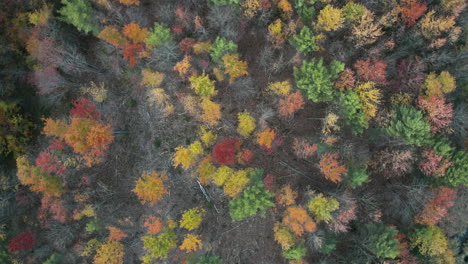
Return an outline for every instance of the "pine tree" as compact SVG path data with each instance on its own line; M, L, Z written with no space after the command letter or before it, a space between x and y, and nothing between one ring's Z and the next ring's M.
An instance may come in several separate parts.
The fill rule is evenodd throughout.
M413 144L417 146L420 146L426 143L430 137L430 126L423 116L421 111L418 111L416 108L408 106L399 106L396 110L392 117L390 125L384 130L391 136L399 137L403 139L409 144Z
M241 221L248 217L255 215L259 212L263 215L265 215L268 209L274 207L274 204L271 200L274 195L265 189L264 185L260 180L258 182L246 188L246 190L239 196L235 199L229 202L229 207L231 218L235 221Z
M389 258L393 259L397 257L400 253L399 244L397 237L398 233L397 229L393 226L388 226L382 223L377 223L373 224L367 224L365 227L366 231L366 235L365 235L367 239L366 244L370 251L378 257L381 258Z
M62 0L63 7L57 12L62 16L62 18L65 22L70 24L76 27L80 31L82 31L86 34L90 32L96 35L99 33L99 28L96 15L93 10L91 4L86 0Z
M305 26L301 29L300 34L296 34L292 37L291 42L294 47L299 51L302 53L306 54L315 51L317 51L319 48L316 42L316 38L312 33L309 27Z

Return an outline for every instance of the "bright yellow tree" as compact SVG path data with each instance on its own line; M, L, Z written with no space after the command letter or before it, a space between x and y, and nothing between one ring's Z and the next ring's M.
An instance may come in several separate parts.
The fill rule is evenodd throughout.
M253 118L249 112L240 112L242 113L238 113L238 120L239 122L237 130L238 133L245 138L249 137L256 127L256 122L255 118Z
M249 171L247 170L240 170L236 172L230 177L225 181L223 189L224 190L224 194L231 197L235 197L241 193L245 187L250 181L249 176L248 178Z
M292 87L290 81L286 80L288 81L270 83L268 87L269 91L270 90L277 95L284 96L288 96L290 93L292 89Z
M355 90L358 95L360 99L361 105L362 105L366 120L370 120L372 118L376 116L378 107L379 106L381 97L380 90L374 88L374 83L372 82L367 82L357 85L355 89Z
M239 54L227 54L222 57L224 63L225 73L229 75L230 77L230 81L228 81L232 84L238 77L248 74L247 69L247 62L239 60Z
M316 25L319 30L330 31L336 30L342 26L344 21L344 16L343 18L342 10L338 8L334 8L332 5L328 5L320 11L317 22L317 25Z
M202 114L199 116L200 120L210 126L216 126L221 118L221 109L220 105L206 98L205 98L201 101L200 106L202 110Z
M200 207L195 207L184 212L180 221L180 227L184 228L190 231L195 229L199 227L202 223L203 217L206 212L206 210Z
M198 160L200 156L203 152L203 148L201 142L197 141L196 141L187 147L183 147L181 146L176 148L176 151L173 157L173 161L174 167L181 166L185 169L188 169L194 165Z

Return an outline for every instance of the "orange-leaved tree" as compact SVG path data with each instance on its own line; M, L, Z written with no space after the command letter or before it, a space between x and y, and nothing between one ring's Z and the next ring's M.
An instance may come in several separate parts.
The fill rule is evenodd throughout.
M276 131L270 128L266 128L256 134L257 138L257 143L261 146L267 149L267 150L271 150L273 141L275 139L276 135Z
M105 243L104 242L96 252L96 254L94 258L94 264L123 264L124 254L124 245L121 243L117 241L113 240L110 240Z
M286 226L290 228L297 236L302 236L305 231L310 232L314 232L316 229L316 225L312 218L308 215L306 210L304 208L296 206L291 207L287 208L283 215L283 219L282 223Z
M200 235L191 234L187 234L184 239L180 247L178 247L182 250L183 250L188 253L201 249L203 244L200 238Z
M133 22L124 26L123 31L124 35L128 37L129 39L133 40L134 43L143 43L144 41L148 36L148 31L146 28L142 28L137 24Z
M287 117L291 117L297 111L303 108L304 102L302 95L298 92L290 94L286 99L280 99L279 104L279 114L282 116Z
M107 26L99 33L98 38L99 38L107 42L117 48L123 49L128 43L128 41L119 31L116 27L112 26Z
M325 178L336 183L341 182L342 180L341 176L342 177L347 171L346 167L338 162L338 154L336 153L327 153L323 155L322 156L320 160L320 168L322 172L325 176Z
M85 118L75 117L70 117L70 124L59 120L45 119L46 124L43 130L43 133L48 136L54 136L65 140L68 145L73 148L73 152L80 154L88 167L96 163L100 162L107 149L109 144L113 141L112 129L110 125L106 125L99 122L100 121Z
M168 178L165 172L159 174L155 172L151 172L149 173L143 172L140 178L136 181L136 187L132 190L138 197L141 201L142 205L147 202L153 205L157 202L162 199L164 194L169 194L168 189L169 187L164 184L168 179Z

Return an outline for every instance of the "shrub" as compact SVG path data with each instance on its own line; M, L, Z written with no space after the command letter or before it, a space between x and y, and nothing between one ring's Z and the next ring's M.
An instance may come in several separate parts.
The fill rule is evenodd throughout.
M265 189L264 184L259 181L251 186L247 187L241 195L235 199L229 202L229 207L231 218L235 221L241 221L248 217L255 215L260 211L262 215L265 215L268 209L274 207L274 204L271 200L274 195Z
M300 68L294 67L294 75L298 88L302 90L306 93L307 98L315 102L330 101L333 97L333 91L332 89L333 85L332 81L338 77L339 73L344 70L344 64L338 61L333 61L328 68L323 65L323 57L319 60L304 61Z

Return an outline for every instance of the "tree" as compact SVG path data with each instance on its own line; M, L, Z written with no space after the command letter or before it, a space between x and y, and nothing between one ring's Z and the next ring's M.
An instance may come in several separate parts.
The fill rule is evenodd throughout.
M113 240L110 240L105 243L103 243L97 251L95 256L94 259L94 264L123 264L124 262L124 245L121 243L117 241Z
M370 120L372 118L376 116L381 97L380 90L374 88L374 83L370 82L365 82L367 83L363 83L356 86L355 90L359 97L363 111L365 115L366 120Z
M356 4L355 2L349 2L342 8L344 19L345 17L345 21L353 23L355 22L362 17L367 10L366 7L360 4Z
M140 5L140 1L138 0L119 0L120 3L127 6L134 5L138 5L136 6Z
M445 158L441 155L439 155L432 150L426 150L421 154L421 159L419 163L419 169L427 176L440 177L444 177L446 174L447 169L451 166L451 162L447 159Z
M99 38L109 43L115 47L118 48L123 49L128 44L128 40L123 36L115 26L105 26L103 30L99 33L98 38Z
M435 225L448 213L448 209L452 207L455 203L454 201L457 197L457 192L455 189L451 189L446 187L440 187L435 190L435 196L426 204L424 208L415 218L415 222L420 224L427 225Z
M280 99L279 104L279 113L280 115L285 117L289 117L293 116L295 112L303 108L304 103L304 99L303 98L299 92L298 92L290 94L286 99Z
M421 20L419 24L421 32L426 39L431 39L440 36L444 32L446 32L455 26L456 22L454 16L449 17L445 17L435 18L434 15L436 11L432 10L427 13Z
M159 218L154 216L150 216L152 217L147 217L145 218L143 226L147 229L147 233L150 234L157 234L163 230L164 225L163 221Z
M196 44L196 40L192 38L186 37L188 38L184 38L179 44L179 50L184 53L191 53L193 50L194 45Z
M243 8L244 9L243 14L246 18L250 19L254 17L261 9L261 4L259 0L246 0L240 4Z
M157 202L162 199L164 194L168 194L168 187L163 184L169 179L164 171L161 175L155 172L148 173L144 171L140 178L136 181L136 185L133 191L138 197L142 204L147 203L153 205Z
M27 250L33 248L36 244L36 239L33 234L31 230L28 230L28 231L20 233L15 237L11 239L8 245L8 250L9 252L13 252L21 250Z
M213 149L213 159L219 163L219 164L224 165L234 164L236 152L239 150L241 142L236 138L225 138L220 142L215 145Z
M73 107L69 112L71 116L88 119L95 120L97 121L100 116L100 114L96 109L96 104L91 101L88 99L81 97L76 100L74 100L70 103L74 106Z
M124 26L123 31L124 35L128 37L129 39L133 40L134 43L143 43L148 36L148 31L146 28L142 28L137 24L133 22Z
M420 18L426 11L428 6L424 3L422 3L418 0L403 0L400 8L401 16L401 17L405 22L408 28L413 26L416 22L416 20Z
M290 228L297 236L302 236L305 231L310 232L315 232L316 228L316 225L312 218L308 215L306 210L301 207L295 206L291 206L293 207L289 207L284 211L282 223L286 226Z
M286 185L279 189L275 197L275 202L276 200L277 205L282 206L290 206L294 204L296 199L298 195L298 192L292 189L290 185Z
M219 257L215 255L206 255L208 256L204 256L197 258L197 260L193 263L196 264L223 264L223 263ZM211 0L214 1L224 1L222 0Z
M163 81L165 77L165 74L163 73L158 72L154 72L149 69L145 68L144 70L143 68L141 72L142 76L142 80L140 84L144 86L152 88L156 88L160 86Z
M0 100L0 154L7 155L11 153L15 156L22 154L26 150L25 145L30 140L33 127L33 124L25 116L20 113L20 108L14 103L8 103Z
M223 57L227 54L233 54L237 53L238 46L234 42L218 36L212 46L211 44L210 53L211 59L216 63L221 64L223 61Z
M320 160L320 168L322 172L325 176L325 178L336 183L340 182L342 181L342 177L347 171L346 167L343 165L339 164L338 160L338 153L326 153L324 154L323 154Z
M294 139L293 147L294 153L296 156L302 159L308 159L310 158L316 153L318 146L317 144L311 144L304 140L302 140Z
M339 208L339 202L335 199L331 197L325 197L321 194L318 194L318 195L311 199L308 204L308 208L311 213L315 216L315 221L316 219L319 223L320 221L329 222L332 218L332 217L331 213Z
M304 26L301 30L299 34L295 34L292 38L291 41L292 44L296 49L302 53L306 54L310 52L317 51L319 48L316 42L316 38L311 32L310 28L306 26Z
M252 185L246 188L244 192L239 196L229 202L229 209L231 217L234 221L241 221L248 217L255 215L260 211L262 215L265 215L268 209L274 207L274 204L271 200L274 195L265 189L264 185L260 180Z
M238 119L239 125L238 123L237 131L241 136L245 138L249 137L256 127L256 122L255 118L253 118L249 112L240 112L242 113L238 113Z
M123 54L123 58L129 62L129 64L130 68L134 68L135 65L138 64L138 60L136 59L141 55L139 55L143 50L143 45L141 44L127 44L124 48L122 52Z
M62 181L57 177L49 175L42 171L39 167L30 165L29 161L23 156L21 156L16 159L17 171L17 176L21 183L21 184L30 186L31 191L36 192L43 192L45 195L53 197L60 197L64 192Z
M152 31L149 32L147 37L144 41L146 44L155 47L166 44L173 41L171 33L169 28L165 25L161 23L155 23Z
M367 239L365 243L369 250L379 258L389 258L393 259L397 257L400 253L399 246L399 242L397 238L398 230L393 226L389 226L382 223L374 223L372 224L367 224L365 227L366 231L366 235L365 235Z
M198 160L203 151L203 147L199 141L197 141L193 143L188 147L184 147L180 146L175 149L176 151L173 157L174 168L180 165L185 169L188 169L194 165Z
M218 122L221 118L221 109L220 105L215 103L207 98L203 98L200 104L201 110L202 108L202 113L199 117L200 120L210 126L214 126L218 124Z
M44 172L50 175L64 176L65 170L66 170L62 163L56 156L51 154L51 153L45 151L41 151L43 152L40 152L35 161L36 165L37 166Z
M248 75L247 68L247 63L248 62L239 60L239 54L227 54L222 57L225 71L225 73L229 75L230 77L229 83L231 84L239 77L244 75Z
M257 138L257 144L258 144L262 147L266 148L267 150L271 150L273 141L275 139L276 135L276 131L270 128L266 128L256 134Z
M116 227L110 226L105 227L108 229L109 233L108 239L110 240L114 240L119 241L127 237L127 233L126 235L125 232L120 229Z
M283 250L287 250L291 248L295 243L296 240L293 233L286 227L282 225L278 222L276 222L273 228L274 236L275 241L281 246Z
M209 76L204 72L203 71L202 75L194 75L189 79L190 81L190 85L191 89L195 91L196 94L204 98L210 98L218 93L215 88L215 84L214 86L215 81L210 80Z
M429 97L432 96L442 96L451 92L456 89L456 82L453 76L447 71L443 71L437 76L434 71L427 75L422 88L424 89L425 95Z
M161 259L166 257L169 251L177 246L176 235L173 229L165 228L163 232L157 236L151 235L142 236L143 246L146 251L146 254L142 258L144 264L154 263L155 259Z
M417 106L426 114L431 125L431 132L434 134L447 127L451 125L453 116L453 105L450 103L446 103L445 97L441 96L436 96L434 95L427 98L420 96L417 102Z
M350 168L343 181L347 186L351 188L355 188L362 185L363 184L368 181L369 176L366 170L366 168L361 168L357 167L359 168Z
M344 68L344 64L338 61L334 61L330 64L328 68L323 65L323 57L318 61L314 60L308 61L304 61L300 68L294 67L294 77L296 81L298 88L306 92L307 98L315 102L330 101L333 97L333 91L332 89L333 85L332 81L337 78L339 74Z
M186 234L182 243L180 247L178 247L182 250L183 250L188 253L199 250L201 249L203 245L201 240L200 239L200 235L190 234Z
M275 48L279 48L284 44L285 40L285 36L283 27L284 23L279 18L274 21L268 26L268 35L269 39L272 43Z
M328 31L332 31L336 30L341 27L344 21L342 9L335 8L331 5L326 5L320 12L318 16L316 27L320 30Z
M463 186L468 186L468 152L460 150L454 153L451 158L451 166L447 170L446 176L438 179L441 184L452 187Z
M288 96L290 93L292 89L292 88L291 84L289 80L287 80L282 82L278 82L270 83L267 88L275 94L281 96Z
M386 70L387 64L382 60L378 60L369 58L365 60L359 60L353 65L356 69L358 75L362 80L375 82L381 84L386 84Z
M417 248L420 254L424 256L433 257L439 256L443 254L448 250L449 246L447 239L445 235L441 229L437 226L420 226L415 229L409 236L410 244L411 248Z
M302 244L300 244L294 248L288 250L283 252L282 254L286 259L295 260L299 260L305 256L306 254L306 249L304 245Z
M204 213L205 215L206 210L200 207L195 207L184 212L180 221L180 227L184 228L190 231L191 231L197 228L201 225L203 219Z
M84 32L86 34L90 32L96 35L99 33L97 17L92 8L91 4L86 0L62 0L61 2L63 6L58 12L62 17L65 22L70 24L76 27L80 31Z
M179 76L184 79L189 72L191 65L192 56L185 55L183 59L184 60L179 61L173 68L173 70L179 73Z
M421 111L419 111L415 108L410 106L406 106L400 105L395 111L390 122L390 125L384 130L388 135L401 138L405 140L408 144L413 144L417 146L425 144L430 137L430 126L424 118Z
M352 27L352 37L351 37L354 42L358 47L374 43L378 38L384 34L382 30L382 24L374 22L375 18L374 13L368 10L365 10L363 15L359 19Z
M341 72L337 81L335 82L334 87L335 88L341 90L348 90L354 88L356 80L354 71L348 68L345 68L344 71ZM348 3L353 3L351 2L350 2Z

